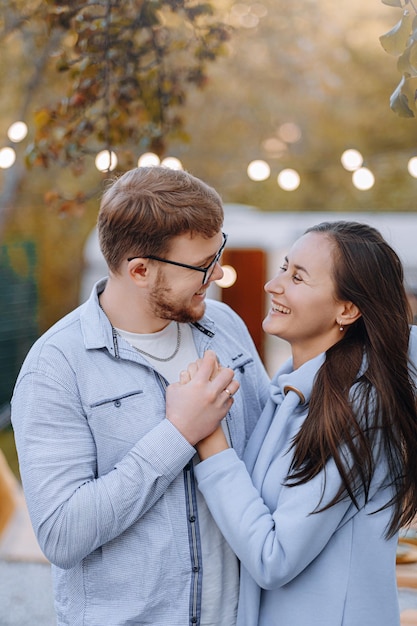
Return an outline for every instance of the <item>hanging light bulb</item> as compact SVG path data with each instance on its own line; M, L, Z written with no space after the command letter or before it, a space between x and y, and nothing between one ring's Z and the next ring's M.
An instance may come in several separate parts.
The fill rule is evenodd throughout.
M292 191L298 188L300 184L300 177L297 171L293 169L288 168L281 171L278 176L277 181L279 186L284 190L288 191Z
M107 150L103 150L97 154L95 161L95 165L98 170L102 172L112 171L116 168L118 161L116 154L112 151Z
M360 190L368 190L372 188L375 182L375 178L373 174L367 167L362 167L353 172L352 181L355 187Z
M138 160L138 167L145 167L156 166L160 164L160 160L157 154L150 152L148 152L141 155Z
M349 149L344 151L341 157L341 162L344 168L348 171L354 171L360 168L363 163L363 159L362 155L358 150L354 149Z
M409 173L412 177L417 178L417 157L413 157L409 159L407 167Z
M222 265L223 275L221 279L215 281L216 285L222 288L228 288L232 286L236 282L237 278L237 274L236 270L233 266L229 265Z
M267 179L270 175L270 166L265 161L261 160L255 160L248 164L247 173L249 178L254 181L262 181Z
M7 169L11 167L15 162L16 158L16 154L13 148L9 147L5 147L1 149L0 150L0 168L3 169Z
M161 165L170 169L177 170L182 170L183 168L181 161L178 158L174 157L166 157L161 161Z
M23 140L27 136L28 130L26 123L21 121L17 121L17 122L12 123L7 132L8 137L12 142L17 143Z

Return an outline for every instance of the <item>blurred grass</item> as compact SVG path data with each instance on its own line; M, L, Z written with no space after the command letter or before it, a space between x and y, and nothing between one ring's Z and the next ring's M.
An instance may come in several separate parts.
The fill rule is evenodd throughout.
M20 480L20 476L18 462L17 454L15 446L14 434L11 426L0 431L0 448L5 456L10 468L16 477Z

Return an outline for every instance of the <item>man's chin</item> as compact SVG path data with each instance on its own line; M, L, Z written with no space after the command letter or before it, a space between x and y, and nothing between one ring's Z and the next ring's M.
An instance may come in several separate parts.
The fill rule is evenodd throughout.
M182 323L192 323L197 322L202 319L204 315L206 307L205 301L201 303L201 304L195 307L187 309L188 310L179 311L176 317L175 316L175 321Z

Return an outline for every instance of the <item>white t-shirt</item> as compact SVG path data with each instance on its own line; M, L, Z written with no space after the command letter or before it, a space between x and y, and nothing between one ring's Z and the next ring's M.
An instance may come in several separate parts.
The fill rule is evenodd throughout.
M197 488L196 492L202 551L203 570L202 583L201 626L234 626L236 622L239 580L239 571L238 560L228 545L213 519L202 495ZM177 322L171 322L161 331L150 334L136 334L117 329L118 334L122 337L131 345L153 355L165 358L174 353L177 343ZM152 365L162 375L171 383L178 381L180 371L186 369L189 364L198 358L190 326L186 324L180 324L181 339L177 354L171 359L167 361L159 361L149 356L143 355ZM227 438L228 436L227 428L223 420L223 427ZM194 463L198 463L199 459L197 453L194 458Z

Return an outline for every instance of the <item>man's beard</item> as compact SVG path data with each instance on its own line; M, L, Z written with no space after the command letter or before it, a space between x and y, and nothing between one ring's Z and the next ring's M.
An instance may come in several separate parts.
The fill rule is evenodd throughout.
M166 286L165 282L161 274L157 279L154 289L149 298L149 302L152 312L156 317L181 323L192 323L198 321L204 314L205 308L205 304L200 308L198 313L190 307L186 307L182 305L169 297L171 292L170 288Z

